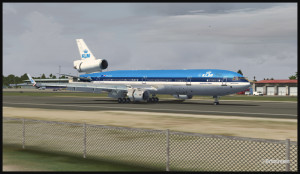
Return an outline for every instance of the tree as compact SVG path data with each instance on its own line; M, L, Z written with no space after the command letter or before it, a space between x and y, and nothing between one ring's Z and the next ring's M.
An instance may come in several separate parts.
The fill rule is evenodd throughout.
M238 73L242 75L243 75L242 71L240 69L236 72Z
M6 86L8 86L9 83L7 81L7 76L6 78L3 74L2 82L3 84L1 85Z
M56 79L56 76L54 75L53 74L52 79Z
M49 76L51 79L53 75L52 76L52 72Z
M298 76L296 71L295 75L290 76L289 79L292 80L298 79Z
M294 80L298 78L297 77L293 75L289 77L290 80Z
M41 77L41 79L46 79L46 77L44 73L43 73Z
M20 77L21 81L24 82L24 80L28 80L27 74L26 73Z

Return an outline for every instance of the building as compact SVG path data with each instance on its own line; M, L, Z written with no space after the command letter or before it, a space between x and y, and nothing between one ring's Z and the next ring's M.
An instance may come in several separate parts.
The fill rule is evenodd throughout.
M264 95L268 95L273 96L271 95L286 96L297 96L297 92L298 80L262 80L255 83L254 83L253 87L254 91L258 92L259 91L263 93Z

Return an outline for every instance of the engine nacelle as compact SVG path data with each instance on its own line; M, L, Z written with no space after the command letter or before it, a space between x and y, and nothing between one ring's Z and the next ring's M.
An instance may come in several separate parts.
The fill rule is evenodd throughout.
M130 99L132 101L147 101L149 99L150 95L149 91L137 88L129 88L128 91L127 95Z
M174 97L180 99L184 100L186 99L190 99L194 96L190 95L173 95Z
M79 72L84 72L89 73L96 72L100 72L108 67L108 63L107 60L103 59L97 59L95 60L78 60L74 61L74 68Z

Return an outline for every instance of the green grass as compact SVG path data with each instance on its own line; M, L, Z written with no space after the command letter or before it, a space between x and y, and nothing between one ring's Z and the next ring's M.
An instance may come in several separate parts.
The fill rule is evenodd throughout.
M3 95L6 96L43 96L48 97L55 96L74 97L107 97L108 93L100 93L102 94L94 93L74 92L47 92L43 91L31 92L27 91L23 90L25 91L14 92L16 91L11 91L9 92L3 91ZM236 95L232 95L228 96L224 96L220 97L220 100L241 100L260 101L293 101L297 102L298 100L297 96L256 96ZM214 100L211 96L194 96L193 99L195 99ZM173 96L169 95L156 95L161 99L173 98Z
M3 145L3 165L10 165L17 166L18 169L24 171L151 171L148 169L142 168L121 164L115 164L103 161L100 161L71 156L52 153L48 153L44 152L25 149L13 146Z

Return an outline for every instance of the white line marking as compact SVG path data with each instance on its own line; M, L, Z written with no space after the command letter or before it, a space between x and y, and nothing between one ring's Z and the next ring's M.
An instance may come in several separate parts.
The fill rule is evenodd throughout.
M277 115L292 116L297 117L297 115L291 114L282 114L264 113L257 113L239 112L233 112L215 111L208 111L190 110L185 110L167 109L160 109L142 108L134 108L122 107L118 107L100 106L84 106L80 105L79 107L84 107L101 108L108 108L121 109L125 109L142 110L146 110L169 111L182 111L189 112L210 113L216 113L239 114L243 114L260 115ZM34 105L44 105L61 106L79 106L75 104L73 105L54 104L46 104L28 103L11 103L5 102L2 104L17 104Z

